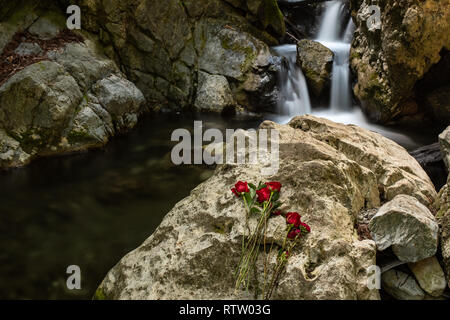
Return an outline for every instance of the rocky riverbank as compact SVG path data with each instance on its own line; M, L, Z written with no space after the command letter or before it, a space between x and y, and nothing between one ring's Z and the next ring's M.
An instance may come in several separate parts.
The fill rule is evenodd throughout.
M284 186L280 200L285 204L281 209L297 208L312 230L300 247L293 252L273 297L277 299L380 299L379 291L368 285L372 275L369 268L377 264L377 255L392 250L394 259L408 264L410 270L395 269L382 275L383 288L396 298L406 298L410 288L394 281L391 272L403 272L417 291L414 298L441 297L448 282L436 257L441 257L438 247L439 232L438 221L449 217L448 200L437 200L447 195L446 186L438 196L429 178L417 162L402 147L378 134L353 126L347 126L311 116L295 117L287 126L267 121L260 126L265 129L277 129L280 133L280 168L277 174L264 178L281 182ZM181 201L168 213L159 227L141 246L127 255L110 271L97 291L95 299L249 299L253 297L250 292L235 290L233 274L240 257L241 239L245 232L245 210L229 190L235 181L260 181L260 165L234 165L226 164L218 167L212 177L193 190L190 196ZM280 216L269 220L267 239L276 246L282 241L285 222ZM442 261L445 269L448 262L448 231L442 226ZM251 288L255 289L261 282L263 263L259 260ZM373 212L368 223L369 236L361 238L360 230L367 212ZM440 213L436 217L434 205L438 207Z

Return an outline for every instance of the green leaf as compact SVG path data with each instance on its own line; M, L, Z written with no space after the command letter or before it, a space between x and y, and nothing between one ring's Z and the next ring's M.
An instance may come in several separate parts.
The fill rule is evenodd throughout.
M260 209L256 207L252 207L250 211L252 213L259 213L262 211Z
M244 196L244 198L248 206L250 206L250 205L252 202L252 198L250 194L251 193L245 193Z
M251 188L250 191L250 195L252 199L254 199L256 195L256 188Z
M251 189L256 190L256 186L253 184L252 183L248 183L248 185Z
M274 210L280 207L282 204L280 201L276 201L273 205L272 211L273 210Z
M280 195L279 196L279 192L274 192L274 194L272 196L272 201L274 201L274 202L278 200Z

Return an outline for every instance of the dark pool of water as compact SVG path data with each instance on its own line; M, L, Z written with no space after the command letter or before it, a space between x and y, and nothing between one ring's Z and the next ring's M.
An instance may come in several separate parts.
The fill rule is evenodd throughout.
M0 173L0 299L90 299L105 275L124 255L138 246L154 231L164 216L178 201L187 196L192 189L212 174L212 169L202 166L174 166L170 160L170 151L176 143L170 141L172 131L177 128L186 128L192 131L194 116L155 116L142 120L137 128L125 136L114 139L104 149L83 154L42 159L33 163L28 167ZM257 127L259 120L226 120L220 117L201 115L205 128L244 128ZM78 265L81 269L81 290L68 290L66 284L68 265Z

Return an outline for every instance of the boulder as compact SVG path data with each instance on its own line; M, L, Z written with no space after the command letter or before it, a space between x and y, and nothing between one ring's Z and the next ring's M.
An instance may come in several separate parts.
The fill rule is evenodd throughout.
M439 136L439 141L441 150L443 157L443 159L448 171L450 172L450 126L448 126Z
M307 80L309 87L314 95L317 97L324 93L324 89L329 87L331 75L333 59L334 55L332 51L320 43L312 40L304 39L297 43L297 63L301 68Z
M43 52L39 45L37 43L23 42L13 51L18 55L21 56L38 55L42 53Z
M434 297L438 297L442 295L447 285L444 273L436 257L435 256L413 263L407 264L414 275L421 288L426 292Z
M41 53L46 60L29 65L9 78L0 88L0 168L23 166L36 157L83 150L104 145L111 136L129 129L135 125L138 117L145 109L145 98L138 88L121 74L115 63L98 51L98 44L89 38L83 43L69 43L49 51Z
M47 40L51 39L55 37L63 30L67 28L66 23L66 18L57 11L58 10L52 9L54 10L49 10L39 17L28 29L31 34L40 38L41 39Z
M357 82L354 88L355 95L361 102L364 110L373 120L384 123L409 114L411 104L407 102L413 95L414 87L418 80L424 77L431 67L440 61L442 51L450 48L450 3L431 0L410 0L402 2L395 0L389 0L378 3L381 15L379 23L368 24L369 18L375 14L369 7L374 3L370 0L351 0L350 5L352 18L356 26L350 56L350 64L357 77Z
M229 84L226 78L222 76L218 75L210 75L201 71L199 74L199 87L195 103L195 107L200 111L211 111L220 112L229 107L234 107L235 103Z
M268 66L271 55L267 46L261 41L253 37L249 34L233 28L227 28L223 23L210 20L206 20L204 23L200 23L196 30L195 35L196 39L202 38L206 40L197 44L196 48L199 53L198 62L199 68L211 74L218 74L238 80L242 80L248 71L255 68Z
M381 279L383 289L389 294L396 299L401 300L422 300L425 298L425 294L413 277L401 271L392 269L382 274Z
M394 199L383 205L369 223L369 228L372 237L380 251L392 246L393 251L400 261L409 262L416 262L434 255L437 251L439 227L433 215L426 206L422 204L414 197L407 195L397 195Z
M311 116L295 117L288 125L280 125L266 120L260 129L279 130L279 169L268 176L262 176L263 164L226 164L218 166L213 176L194 189L189 196L181 201L167 214L159 227L142 245L125 256L106 276L96 293L96 298L119 299L252 299L254 290L262 280L263 270L263 252L257 264L256 279L250 283L251 291L234 289L234 272L240 258L242 237L245 231L245 211L242 204L229 190L237 180L257 181L262 180L276 180L283 184L280 199L283 204L281 211L296 210L302 214L302 219L311 226L312 232L305 237L300 247L294 250L272 299L379 299L378 290L366 287L371 275L369 267L376 264L376 244L371 240L359 241L356 229L356 222L359 211L376 208L380 205L381 197L379 190L390 189L384 196L392 197L398 189L392 187L402 180L402 185L422 200L427 201L425 194L435 197L433 186L419 165L402 147L378 134L353 126L347 126ZM269 219L268 243L280 244L284 237L285 220L280 216ZM256 222L256 216L252 216L249 221L250 225Z

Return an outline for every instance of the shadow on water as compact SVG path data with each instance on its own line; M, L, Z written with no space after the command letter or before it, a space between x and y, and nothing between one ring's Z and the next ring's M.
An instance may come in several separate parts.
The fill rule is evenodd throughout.
M170 141L172 131L177 128L185 128L192 131L194 117L170 115L144 119L137 128L127 135L114 139L102 150L68 156L41 159L24 168L0 172L0 299L90 299L104 276L124 255L138 246L154 231L164 216L178 201L187 196L192 189L212 174L212 169L204 166L172 165L169 152L176 143ZM217 116L202 115L204 130L209 127L222 129L258 127L260 120L227 120ZM69 265L78 265L81 269L81 290L68 290L66 286L66 270Z

